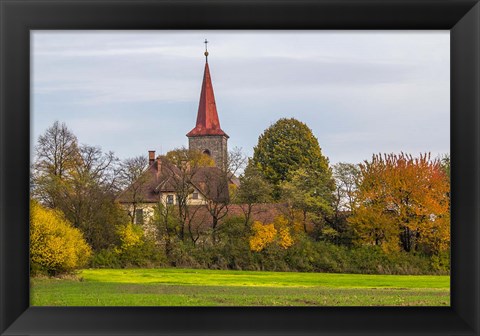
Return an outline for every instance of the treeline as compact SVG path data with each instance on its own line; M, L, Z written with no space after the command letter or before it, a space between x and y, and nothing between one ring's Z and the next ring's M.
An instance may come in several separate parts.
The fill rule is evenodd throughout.
M55 274L81 267L186 267L228 269L398 274L421 274L448 273L450 268L450 164L448 156L432 159L427 153L416 157L405 154L379 154L360 164L339 163L331 168L310 128L295 119L280 119L260 136L253 155L239 177L240 185L226 184L228 197L208 196L204 205L192 207L187 203L195 171L213 163L199 153L177 148L164 157L176 167L175 190L181 201L172 206L159 201L155 207L153 217L145 226L134 224L134 211L127 211L115 201L119 193L135 183L141 183L147 160L141 157L120 161L111 153L103 153L99 148L81 145L65 125L57 122L39 138L32 170L32 197L38 202L32 209L53 209L60 222L68 223L82 235L87 247L76 264L66 263L52 267L51 254L44 261L38 251L30 251L39 257L32 261L32 271ZM223 184L246 161L240 152L230 153L229 169L218 177ZM141 206L142 198L134 193L133 206ZM31 215L32 222L40 217Z

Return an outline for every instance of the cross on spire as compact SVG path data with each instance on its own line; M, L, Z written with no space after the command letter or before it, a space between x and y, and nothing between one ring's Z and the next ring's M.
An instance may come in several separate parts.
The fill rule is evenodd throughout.
M205 39L205 50L204 54L206 58L206 63L208 63L208 55L209 55L207 47L208 41L209 40Z

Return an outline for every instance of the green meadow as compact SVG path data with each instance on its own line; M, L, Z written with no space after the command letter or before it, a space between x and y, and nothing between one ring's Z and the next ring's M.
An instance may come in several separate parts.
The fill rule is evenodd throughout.
M272 272L178 269L87 269L79 271L75 277L55 278L31 278L31 304L35 306L446 306L450 305L450 276L375 275L318 273Z

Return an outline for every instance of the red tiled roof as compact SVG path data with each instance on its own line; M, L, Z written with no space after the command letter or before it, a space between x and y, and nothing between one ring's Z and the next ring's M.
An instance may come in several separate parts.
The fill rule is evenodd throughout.
M250 220L254 221L258 221L264 224L272 223L277 216L286 214L286 210L285 205L272 203L268 204L257 204L253 207ZM212 218L206 206L198 205L190 205L190 216L191 214L190 223L196 229L204 230L211 227ZM245 210L247 205L243 204L229 204L221 213L227 213L227 216L223 217L219 222L219 226L223 224L225 219L236 216L244 218L243 208Z
M120 194L116 199L121 203L131 203L134 201L142 203L154 203L159 202L160 192L175 192L175 186L174 181L171 176L178 173L178 168L165 159L159 157L152 163L140 177L140 178Z
M147 169L141 177L125 190L117 197L117 201L121 203L132 203L135 201L138 203L155 203L159 201L160 194L167 192L175 193L178 183L181 183L181 171L164 157L158 157ZM222 171L216 167L200 167L192 176L191 184L204 195L209 198L220 202L227 201L229 197L228 188L228 184L232 183L231 179L226 180Z
M250 219L253 221L259 221L265 224L274 222L275 217L286 214L285 204L275 203L266 203L264 204L255 204L252 210ZM228 216L244 216L244 210L248 206L244 204L232 204L228 206Z
M186 136L189 137L211 135L220 135L228 137L228 135L221 129L216 107L214 92L208 64L206 62L205 67L203 80L198 111L196 125Z

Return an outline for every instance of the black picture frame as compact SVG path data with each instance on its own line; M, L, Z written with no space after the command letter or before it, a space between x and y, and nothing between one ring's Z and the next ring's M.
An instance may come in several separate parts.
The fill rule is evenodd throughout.
M1 45L0 86L0 334L5 335L181 335L254 335L331 335L373 334L418 335L479 335L480 269L479 188L480 26L480 5L474 0L262 0L255 1L173 0L0 0ZM29 224L30 96L30 31L35 29L296 29L445 29L451 32L451 104L452 248L451 307L370 307L254 308L120 307L112 308L90 307L29 307L29 277L28 254Z

